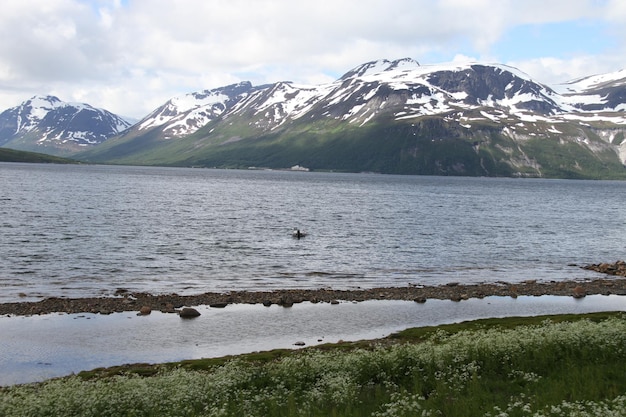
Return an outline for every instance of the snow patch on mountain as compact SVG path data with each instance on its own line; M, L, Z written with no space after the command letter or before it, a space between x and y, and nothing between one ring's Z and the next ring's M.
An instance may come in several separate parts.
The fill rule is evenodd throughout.
M229 97L218 92L212 92L208 91L204 93L192 93L179 97L172 98L170 101L142 121L138 125L139 130L144 130L153 127L162 125L167 123L173 121L179 124L186 124L182 117L186 113L192 118L197 120L203 118L209 120L206 113L206 107L211 107L217 104L223 104ZM191 133L189 131L180 133Z
M168 139L192 134L218 117L235 104L248 95L253 88L249 81L220 88L192 93L173 98L137 123L137 131L146 130L162 126L165 133L164 138Z
M295 119L306 113L317 101L321 92L325 89L301 85L295 85L289 82L282 82L276 84L267 94L264 100L257 108L257 114L265 112L272 115L272 119L274 123L273 129L277 127L289 117Z
M105 110L96 108L84 103L64 102L53 96L35 96L19 105L6 110L0 114L0 146L8 144L15 140L28 137L22 147L28 147L28 142L37 145L55 144L54 146L69 144L73 146L86 146L100 143L130 127L130 123L119 117Z
M245 89L234 92L233 86L190 94L173 99L147 117L136 126L140 131L158 127L166 138L184 137L212 122L233 117L248 117L249 125L259 132L275 130L289 122L326 118L344 121L361 127L382 115L403 121L429 116L442 116L451 122L458 121L466 128L482 123L498 123L526 137L534 130L558 135L558 124L577 122L582 124L596 122L623 123L626 104L612 89L626 85L626 72L590 77L569 83L566 89L555 89L536 82L527 74L513 67L499 64L484 64L472 62L431 65L422 65L410 58L395 60L376 60L355 67L334 82L318 85L303 85L285 81L254 88L247 82Z
M614 86L626 86L626 68L618 71L604 74L600 74L579 78L562 84L558 84L556 88L560 93L565 94L571 93L576 94L584 93L592 89L596 89L607 85Z
M385 59L368 62L359 66L345 74L341 79L342 80L353 78L364 78L370 76L376 76L382 73L410 71L415 69L420 66L418 62L410 58L398 59L400 60L390 61Z

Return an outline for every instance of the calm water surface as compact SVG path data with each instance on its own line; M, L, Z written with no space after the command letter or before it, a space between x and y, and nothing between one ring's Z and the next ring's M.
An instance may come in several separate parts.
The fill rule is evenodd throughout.
M342 288L476 282L578 279L597 276L574 265L623 259L626 246L626 182L400 176L262 171L241 171L140 167L43 165L0 163L0 260L0 303L49 296L83 296L112 295L119 288L145 292L190 294L213 291L332 287ZM290 236L294 226L310 233L299 241Z
M201 316L192 320L182 320L174 314L153 313L149 316L139 317L134 313L115 313L110 315L82 314L61 315L53 314L29 317L0 317L0 334L12 336L0 338L0 386L38 381L91 369L129 363L155 363L231 355L278 348L295 348L294 343L303 342L308 346L327 343L379 338L404 328L443 324L480 318L592 312L597 311L625 311L626 297L593 295L579 300L569 297L489 297L458 302L446 300L429 300L424 304L407 301L368 301L360 303L341 303L337 305L304 303L285 308L274 305L268 308L260 305L231 305L222 310L200 306Z

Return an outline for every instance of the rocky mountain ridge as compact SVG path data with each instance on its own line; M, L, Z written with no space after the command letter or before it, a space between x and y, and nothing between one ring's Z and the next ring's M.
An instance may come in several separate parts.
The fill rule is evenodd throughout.
M254 89L249 81L240 83L211 90L196 92L173 98L152 112L138 123L135 128L144 131L156 127L162 127L164 138L180 137L191 134L218 117L225 111L247 94Z
M92 162L188 166L284 168L297 165L317 170L362 171L411 174L563 177L574 178L620 178L624 176L626 119L626 72L591 76L553 87L536 82L527 74L506 65L474 63L434 65L422 65L409 58L392 61L380 60L366 63L351 70L333 82L310 86L285 81L259 86L245 82L173 98L122 133L74 156Z
M244 83L174 98L118 137L83 155L86 159L123 163L232 167L255 166L281 168L298 165L314 169L412 174L592 177L622 176L626 159L624 102L619 99L626 91L623 73L591 77L552 88L537 82L519 70L505 65L472 63L423 66L410 58L392 61L380 60L360 65L333 82L314 86L282 82L257 87Z
M127 129L131 124L119 116L102 109L98 109L83 103L67 103L54 96L35 96L17 106L6 110L0 114L0 146L28 151L34 151L58 155L68 155L78 151L82 148L99 144Z
M618 124L626 124L626 119L622 113L626 108L626 72L599 76L591 77L566 84L562 93L534 81L527 75L514 68L496 64L459 64L422 66L414 60L408 58L394 61L380 60L364 64L348 72L333 83L313 86L300 85L289 82L280 82L266 86L254 87L249 82L174 98L138 123L137 130L159 127L171 138L189 135L219 116L238 115L252 108L255 115L263 113L265 125L257 123L257 127L273 129L285 122L307 116L311 118L328 116L362 125L385 111L384 107L396 106L390 110L395 120L400 120L437 115L455 116L467 126L474 120L501 120L510 116L516 117L522 122L535 122L560 123L576 120L583 122L602 121ZM466 114L481 109L475 115ZM522 126L510 126L516 131ZM177 125L188 128L176 129ZM198 119L199 114L206 117Z

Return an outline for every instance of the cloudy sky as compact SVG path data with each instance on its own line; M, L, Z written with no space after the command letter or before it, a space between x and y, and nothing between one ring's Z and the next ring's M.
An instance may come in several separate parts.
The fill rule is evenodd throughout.
M255 84L288 80L309 85L333 81L355 66L377 59L413 58L424 65L456 61L472 61L509 64L522 70L541 83L554 84L582 76L615 71L626 67L626 0L225 0L3 0L0 15L0 111L17 105L36 94L54 94L64 101L83 102L129 117L141 118L174 96L248 80Z

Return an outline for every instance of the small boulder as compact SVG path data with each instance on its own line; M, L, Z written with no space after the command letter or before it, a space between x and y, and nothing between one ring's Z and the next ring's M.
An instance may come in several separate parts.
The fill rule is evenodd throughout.
M306 345L305 342L301 341L298 341L293 344L296 346L304 346Z
M576 298L582 298L586 296L586 292L584 288L581 286L576 286L573 290L573 297Z
M197 317L201 315L196 309L186 307L188 308L184 308L179 312L179 316L182 318L193 318Z
M138 315L150 315L152 310L150 306L142 306L140 310Z
M279 305L281 305L283 307L288 308L292 307L294 303L292 299L285 297L281 297L281 298L279 301Z

